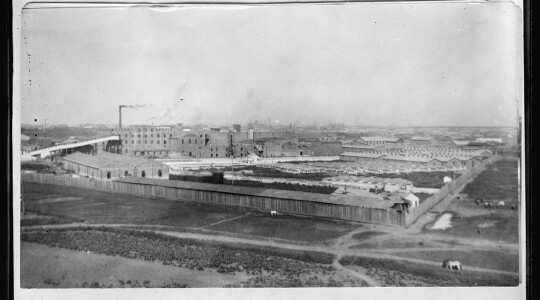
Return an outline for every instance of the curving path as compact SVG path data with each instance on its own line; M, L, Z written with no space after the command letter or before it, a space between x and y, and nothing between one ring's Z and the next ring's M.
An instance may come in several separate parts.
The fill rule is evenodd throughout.
M406 261L440 267L440 262L430 261L419 259L402 257L386 253L380 253L381 249L349 249L346 245L350 238L355 234L366 230L362 228L354 230L343 236L337 239L335 244L331 245L309 245L289 244L268 240L261 240L197 233L167 231L172 227L166 226L123 224L94 224L79 223L73 224L46 225L21 227L25 229L43 229L66 228L95 227L125 228L136 227L135 230L144 230L145 227L152 228L154 232L161 234L180 238L213 241L227 243L231 243L270 247L281 248L300 251L313 251L327 253L337 255L332 265L341 270L347 269L347 272L354 276L363 280L373 286L379 286L377 282L365 274L354 271L346 268L339 263L340 259L345 256L356 256L360 257L384 259ZM472 271L514 275L518 275L518 272L503 271L477 267L467 266L466 271ZM408 248L400 248L401 252L408 251ZM163 230L154 230L157 228L163 228ZM444 249L447 250L451 249L451 246Z

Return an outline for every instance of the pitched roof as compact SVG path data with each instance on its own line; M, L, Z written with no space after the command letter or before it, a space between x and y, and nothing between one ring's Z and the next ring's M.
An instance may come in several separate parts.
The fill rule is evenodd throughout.
M400 139L399 138L391 137L370 136L368 137L360 137L359 139L363 140L363 141L382 142L396 142Z
M357 157L374 158L378 158L386 155L381 154L369 153L368 153L350 152L345 152L339 155L342 156L348 156Z
M211 191L231 194L250 195L283 199L289 199L293 200L345 205L381 209L389 209L393 204L385 200L369 197L329 194L323 194L283 190L237 186L181 181L154 179L135 177L118 178L114 181L137 184L162 186L193 190Z
M422 141L429 141L433 140L433 138L428 136L413 136L409 139L413 140Z
M95 155L84 154L79 152L77 152L64 157L64 160L80 164L94 168L103 168L110 165L115 166L119 165L121 167L134 167L139 166L153 160L140 157L130 156L115 154L107 152L103 152ZM159 162L154 162L157 165L165 165Z

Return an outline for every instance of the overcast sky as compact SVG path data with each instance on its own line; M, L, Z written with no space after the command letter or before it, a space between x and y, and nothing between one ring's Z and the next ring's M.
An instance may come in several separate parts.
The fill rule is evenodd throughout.
M144 108L124 110L123 124L199 123L214 124L246 123L250 121L306 124L336 122L361 125L430 126L456 125L465 126L516 126L519 93L517 71L518 10L506 3L462 4L453 3L387 4L359 4L349 5L289 5L244 7L198 7L170 9L133 8L83 8L27 9L23 11L22 87L21 120L23 124L82 123L118 124L118 105L148 105Z

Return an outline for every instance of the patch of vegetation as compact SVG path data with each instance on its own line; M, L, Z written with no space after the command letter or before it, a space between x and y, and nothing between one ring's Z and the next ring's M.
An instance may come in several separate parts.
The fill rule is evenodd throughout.
M519 196L518 189L519 184L518 177L518 161L514 160L502 160L494 163L481 173L476 176L476 178L463 189L463 193L466 193L470 198L475 199L479 197L486 199L511 199L517 201Z
M352 238L359 241L365 241L377 236L385 235L387 233L382 232L372 231L364 231L366 232L361 232L353 235Z
M493 269L514 272L519 272L519 257L518 253L513 254L503 251L474 250L466 251L459 250L431 251L425 250L427 251L403 252L394 254L398 256L441 262L445 259L454 259L460 261L464 269L470 266Z
M458 272L434 266L402 261L382 259L358 257L346 256L339 261L343 265L355 265L366 269L366 274L373 277L380 282L387 286L408 286L410 281L420 282L425 286L515 286L519 284L519 276L513 275L460 271Z
M496 241L503 241L513 243L517 243L519 240L519 235L518 212L513 211L514 216L510 217L500 214L494 213L481 216L467 217L454 216L452 219L452 227L448 228L442 232L446 235L450 235L462 237L466 237L479 238ZM481 224L491 223L493 226L482 228Z
M254 214L237 219L207 227L207 229L224 232L247 234L255 236L259 236L298 241L322 241L336 238L358 227L359 226L330 220L322 220L281 215L272 217L268 214Z
M334 270L330 265L335 257L331 254L307 251L297 251L287 249L246 245L231 245L215 242L184 239L163 235L147 231L134 231L111 228L85 228L75 229L64 228L62 229L25 231L21 233L21 241L37 243L57 247L82 251L89 251L109 255L118 255L123 257L143 259L150 261L158 260L165 264L197 270L211 268L223 273L245 272L252 275L261 275L265 272L274 273L281 276L291 276L295 277L314 272L330 272Z

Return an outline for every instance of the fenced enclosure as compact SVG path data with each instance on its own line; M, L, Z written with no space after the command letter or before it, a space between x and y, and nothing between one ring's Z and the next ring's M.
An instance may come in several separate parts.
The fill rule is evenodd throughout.
M140 196L161 197L182 201L192 201L217 205L227 205L243 207L266 211L276 210L282 213L327 218L357 222L364 222L392 226L405 226L405 212L382 208L351 205L340 203L331 203L331 201L320 201L321 197L332 196L289 191L285 193L276 192L274 196L264 195L261 191L269 191L265 189L235 187L238 193L222 191L225 186L202 183L195 183L196 188L166 186L167 180L149 180L147 184L139 182L126 182L84 178L75 178L67 176L58 176L46 174L22 174L22 181L49 184L70 186L89 189L93 189ZM165 183L162 186L159 182Z
M263 189L236 187L236 192L230 192L222 189L223 185L197 183L195 187L189 187L167 186L168 180L160 180L144 182L126 182L84 178L76 178L68 176L59 176L44 174L22 173L22 181L69 186L129 194L140 196L163 197L181 201L192 201L220 205L227 205L251 208L265 211L276 210L284 213L327 218L350 221L371 223L384 225L405 227L409 226L425 213L441 201L449 194L468 180L484 170L486 166L499 159L499 156L492 156L476 166L469 169L456 179L448 183L435 194L427 198L418 206L407 211L398 211L394 209L351 205L340 203L331 203L331 201L319 201L321 197L309 196L305 193L289 191L281 194L277 193L273 196L264 195Z

